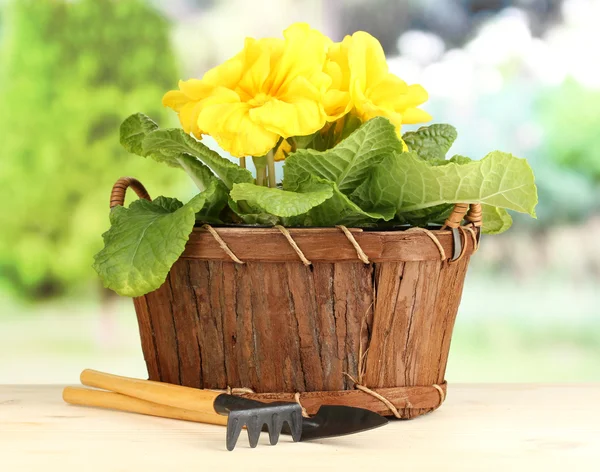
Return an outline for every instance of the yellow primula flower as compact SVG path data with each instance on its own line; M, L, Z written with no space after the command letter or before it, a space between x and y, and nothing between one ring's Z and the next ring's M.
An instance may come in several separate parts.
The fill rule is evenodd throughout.
M195 79L191 79L187 81L179 81L179 90L170 91L165 94L162 101L163 105L171 108L177 112L182 127L186 133L190 133L200 139L202 133L197 124L198 116L203 102L210 94L213 88L199 80Z
M256 40L248 38L242 51L224 64L207 72L201 80L192 80L180 83L180 91L168 92L162 102L178 112L182 126L186 132L201 133L212 135L223 149L236 157L264 155L274 148L280 138L308 135L322 128L327 120L322 101L324 91L330 86L331 78L323 71L327 49L332 42L326 37L302 22L291 26L284 33L284 39L269 38Z
M350 36L346 36L343 41L332 45L328 52L328 59L324 70L332 78L332 82L324 97L324 105L330 121L336 120L350 111L364 121L380 115L386 117L396 126L399 133L402 125L430 121L432 116L416 107L428 100L428 94L421 85L408 85L401 79L389 72L383 49L377 39L365 32L357 32Z
M240 78L242 73L242 64L237 59L233 58L207 72L204 76L202 80L192 79L185 81L179 81L179 90L173 90L166 93L163 98L162 103L177 112L182 127L187 134L191 133L199 139L204 132L198 126L198 118L201 108L218 99L219 93L214 93L218 86L228 87L232 87L236 85ZM222 78L228 77L228 81Z

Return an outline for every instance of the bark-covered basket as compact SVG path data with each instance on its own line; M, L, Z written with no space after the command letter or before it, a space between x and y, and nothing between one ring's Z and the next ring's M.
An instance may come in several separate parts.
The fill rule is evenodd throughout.
M165 283L156 291L134 299L144 355L150 379L200 388L225 389L255 399L299 401L310 415L324 403L364 407L381 414L409 419L439 408L446 395L445 373L452 332L470 256L477 249L481 222L480 205L458 204L443 229L431 231L418 228L400 231L367 231L342 227L294 229L275 228L195 228L180 259L173 266ZM125 177L116 183L111 196L111 207L123 203L127 187L131 186L141 198L151 198L137 180Z

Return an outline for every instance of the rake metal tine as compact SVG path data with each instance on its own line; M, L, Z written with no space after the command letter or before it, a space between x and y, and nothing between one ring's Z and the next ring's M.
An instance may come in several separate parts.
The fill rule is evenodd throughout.
M283 421L278 413L273 413L270 420L268 424L268 429L270 444L275 446L278 442L281 431L283 425Z
M293 411L290 417L287 421L290 428L293 441L296 442L300 441L302 433L302 413L300 409Z
M251 448L255 448L257 445L259 440L262 427L262 422L260 419L258 414L253 414L249 419L246 425L247 427L249 442Z
M226 439L226 446L229 452L234 449L244 424L242 420L241 415L237 412L231 412L229 416L227 424Z

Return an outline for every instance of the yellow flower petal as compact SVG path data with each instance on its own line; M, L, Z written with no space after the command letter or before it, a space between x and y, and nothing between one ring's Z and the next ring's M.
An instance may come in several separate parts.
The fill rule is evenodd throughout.
M253 122L249 112L251 108L247 103L238 102L236 103L227 103L215 104L204 107L201 112L198 121L199 126L209 134L214 137L221 147L235 157L252 156L263 156L275 146L279 137L278 135Z
M327 91L324 95L323 100L324 109L328 117L327 118L328 121L335 121L346 114L352 109L352 105L349 92L332 89Z
M352 35L348 51L348 64L351 72L352 80L357 81L364 91L371 84L375 84L383 80L388 75L388 68L383 49L378 40L366 32L359 31Z
M285 160L285 159L290 152L292 148L291 144L286 140L283 140L279 146L274 156L274 160L276 161L280 161Z
M179 119L183 129L187 134L192 133L195 137L201 138L202 132L198 126L197 122L197 118L200 110L200 106L199 102L191 101L184 105L181 109L179 113Z
M183 106L189 102L189 98L182 92L178 90L173 90L168 92L163 96L162 103L165 106L173 109L174 111L179 112Z
M202 78L202 82L214 86L219 86L233 89L237 84L241 78L244 70L243 55L241 53L206 72Z
M296 23L287 28L284 32L285 44L285 48L277 63L276 67L268 82L268 93L273 96L278 95L281 90L286 88L290 81L299 76L309 77L313 75L316 70L322 70L326 56L327 48L331 44L331 40L318 31L310 28L309 24L303 23Z
M416 108L407 108L402 114L402 122L406 124L414 124L426 122L431 121L432 119L431 115L423 110Z
M252 120L266 129L276 134L285 138L295 136L302 136L310 134L320 129L324 125L325 120L320 103L318 102L300 97L296 97L288 102L276 99L272 99L266 102L263 106L251 109L249 113Z
M324 95L323 104L329 121L337 120L346 113L353 111L363 121L379 116L384 116L390 119L399 131L402 123L428 119L429 115L414 108L427 100L427 92L419 85L408 85L402 80L389 72L382 46L377 39L365 32L358 32L350 36L346 36L342 42L330 45L324 70L332 79L331 85Z
M210 85L197 79L190 79L186 81L180 80L178 84L180 90L191 100L197 101L202 99L209 95L214 87L215 86Z

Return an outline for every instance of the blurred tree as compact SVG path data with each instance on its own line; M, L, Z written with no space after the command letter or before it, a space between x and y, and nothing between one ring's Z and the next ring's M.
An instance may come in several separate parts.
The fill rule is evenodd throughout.
M121 175L135 175L144 181L152 195L168 192L183 178L175 171L163 172L149 161L130 156L120 147L118 133L120 123L130 112L143 111L165 121L167 116L161 104L162 94L176 84L177 72L168 37L168 23L142 0L54 0L50 1L16 0L6 6L0 56L0 146L2 157L0 172L0 198L5 208L0 214L0 282L19 295L30 298L48 297L83 288L97 278L91 267L93 254L101 247L101 233L108 228L108 198L111 186Z

